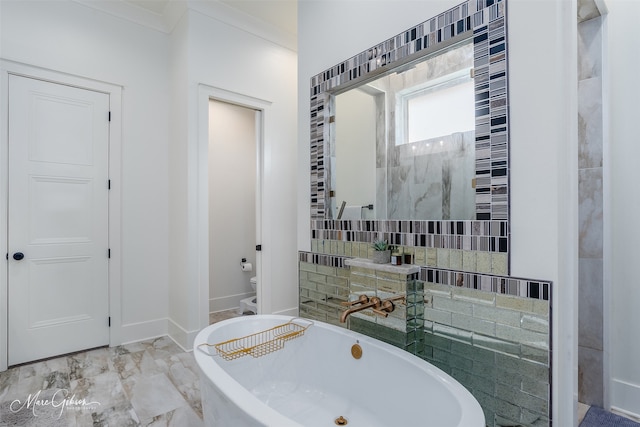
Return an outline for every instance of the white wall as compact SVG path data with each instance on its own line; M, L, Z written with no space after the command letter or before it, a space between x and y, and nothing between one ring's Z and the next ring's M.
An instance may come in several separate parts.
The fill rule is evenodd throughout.
M254 294L249 280L256 272L242 272L241 261L244 257L251 265L256 265L255 247L256 243L256 114L255 110L223 102L210 100L209 121L209 233L210 250L209 254L210 312L225 310L239 307L240 300Z
M190 347L190 338L207 323L208 287L199 286L202 269L195 249L201 239L196 225L198 194L197 146L199 127L198 87L201 83L272 102L265 114L264 137L263 228L264 263L263 274L268 312L297 312L297 261L295 220L296 198L296 52L267 40L263 30L260 37L250 34L239 19L232 26L193 10L183 14L169 34L147 28L74 1L0 1L0 58L7 59L122 86L122 254L111 254L122 257L122 340L129 341L170 333L183 347ZM198 1L188 6L203 7Z
M270 105L264 112L263 146L262 211L262 269L261 273L263 294L259 294L262 312L297 313L297 264L295 218L296 200L296 151L295 134L297 117L296 104L296 53L288 49L242 30L195 10L189 10L178 25L180 33L172 36L172 61L184 61L177 72L181 74L186 71L186 92L176 85L181 99L172 108L172 120L176 120L176 128L172 136L171 172L170 257L170 279L169 334L185 347L190 347L196 332L206 324L207 318L202 316L202 311L207 311L209 296L209 284L199 254L203 252L198 217L202 212L201 180L202 172L199 168L199 131L202 127L202 108L208 109L208 102L202 107L199 101L199 91L204 87L222 89L232 94L254 99L261 104Z
M0 58L123 86L122 161L122 254L111 254L122 259L122 283L121 306L122 340L128 341L166 333L168 270L167 264L168 248L167 186L168 106L167 35L110 16L74 2L60 1L1 1L0 6L2 21L0 25Z
M296 136L297 111L296 107L297 93L297 56L296 52L196 12L190 12L190 65L189 92L193 98L197 91L197 84L201 83L270 102L271 106L264 112L262 199L262 244L262 267L263 309L265 313L297 313L298 298L296 232L295 225L297 200L295 196L297 187L296 162L297 157Z
M637 71L640 66L640 59L636 53L640 44L640 30L637 25L637 19L640 14L640 2L634 1L610 0L606 2L609 12L606 16L605 47L605 83L605 115L608 101L609 111L609 151L605 151L605 174L609 174L611 181L604 189L611 190L609 197L605 192L605 204L610 203L609 219L612 233L611 240L611 251L604 256L610 257L611 273L610 291L611 295L609 332L610 337L611 406L640 416L640 335L637 328L640 323L640 289L637 271L640 235L640 229L637 224L640 217L640 195L637 184L640 180L638 130L640 90Z
M511 168L512 272L513 276L553 280L553 368L553 424L568 426L575 424L575 404L577 397L577 312L576 306L577 260L577 160L576 46L575 1L552 1L510 0L508 4ZM414 1L348 2L315 1L299 3L299 148L298 155L299 171L298 246L300 250L310 250L309 209L309 78L330 67L455 5L460 1ZM333 31L326 31L328 21Z
M335 101L335 115L339 118L335 123L335 133L336 137L335 150L336 210L333 215L336 219L342 202L346 200L346 206L363 206L371 204L379 208L376 196L376 98L362 90L353 90L340 94ZM375 217L374 212L368 213L361 209L359 213L362 218Z
M576 425L575 408L577 400L577 368L578 182L577 169L578 149L577 128L577 15L575 2L562 0L541 2L524 0L509 2L509 61L511 224L511 275L553 280L552 299L552 317L553 415L554 425ZM544 22L545 31L538 31L540 22Z

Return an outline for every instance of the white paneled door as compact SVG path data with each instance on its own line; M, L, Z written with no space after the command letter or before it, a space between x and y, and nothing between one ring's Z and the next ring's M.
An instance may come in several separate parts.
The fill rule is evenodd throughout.
M109 344L108 269L108 163L109 141L109 98L108 94L12 75L9 79L9 110L8 293L8 364L12 365Z

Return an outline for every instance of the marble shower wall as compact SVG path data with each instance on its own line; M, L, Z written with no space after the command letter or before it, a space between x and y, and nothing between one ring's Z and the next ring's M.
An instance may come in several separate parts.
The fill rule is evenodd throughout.
M395 165L387 167L387 219L450 220L472 220L475 215L475 190L472 186L472 180L475 176L475 140L473 131L457 133L434 140L424 141L415 144L392 147L390 150L395 158Z
M603 215L603 124L602 89L602 18L596 13L588 12L585 20L578 24L578 36L579 84L578 89L579 183L579 355L579 401L591 405L603 406Z
M386 129L380 125L386 136L379 129L376 146L376 166L377 188L376 198L377 218L388 219L443 220L470 220L475 218L475 190L471 184L475 174L475 131L462 132L409 144L402 143L404 118L398 116L401 108L398 104L399 97L406 92L431 85L433 81L463 70L473 68L473 43L467 42L419 63L408 70L387 75L368 84L386 95L377 97L378 123L386 123Z

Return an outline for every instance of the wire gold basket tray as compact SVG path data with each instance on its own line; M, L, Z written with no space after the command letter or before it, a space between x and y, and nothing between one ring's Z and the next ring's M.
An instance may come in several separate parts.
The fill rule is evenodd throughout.
M248 355L257 358L276 351L282 349L286 341L290 341L303 335L306 330L314 323L297 317L288 322L253 334L242 337L229 340L215 344L203 343L199 347L206 346L215 347L217 354L227 360L233 360ZM293 322L297 320L309 322L306 326Z

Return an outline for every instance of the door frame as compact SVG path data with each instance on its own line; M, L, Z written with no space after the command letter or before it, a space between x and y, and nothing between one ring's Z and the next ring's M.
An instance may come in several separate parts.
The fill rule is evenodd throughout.
M4 129L0 134L0 174L0 227L8 232L8 124L9 102L8 97L9 75L15 75L108 94L109 98L111 117L109 132L109 164L108 168L110 183L108 216L109 226L108 237L111 253L108 270L109 304L109 315L111 319L109 334L109 346L121 344L121 206L122 102L122 86L3 59L0 60L0 129ZM0 371L5 371L8 366L8 262L0 262ZM7 238L0 239L0 254L8 254Z
M198 246L191 252L197 254L197 266L194 271L198 271L198 285L200 297L200 329L209 325L209 195L208 177L209 167L208 161L209 147L209 100L220 101L256 110L256 155L257 159L256 184L256 244L265 245L266 231L263 227L264 221L262 197L263 193L265 161L264 145L265 125L267 118L267 111L272 102L200 83L198 87L198 128L196 189L190 187L190 191L197 191L197 205L195 215L189 215L190 223L192 218L196 218L196 225L188 227L190 233L195 233L195 238L190 240ZM256 254L256 275L258 279L256 290L258 313L271 313L271 304L270 293L264 291L269 288L268 279L268 265L267 261L268 253L259 250Z

